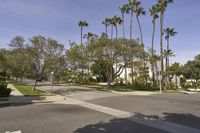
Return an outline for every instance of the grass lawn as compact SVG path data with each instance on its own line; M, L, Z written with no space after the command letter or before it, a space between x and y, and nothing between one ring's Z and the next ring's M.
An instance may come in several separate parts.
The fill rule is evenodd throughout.
M43 91L35 89L37 90L34 91L32 90L32 86L21 84L23 85L17 84L13 84L17 90L18 89L24 96L42 96L47 95L47 93Z
M106 85L90 84L81 84L83 85L79 84L74 84L72 85L78 86L91 88L99 90L105 90L105 89L117 91L122 92L128 92L137 91L135 90L140 91L159 91L159 88L157 87L145 86L137 85L139 86L133 85L113 85L108 88L107 87Z

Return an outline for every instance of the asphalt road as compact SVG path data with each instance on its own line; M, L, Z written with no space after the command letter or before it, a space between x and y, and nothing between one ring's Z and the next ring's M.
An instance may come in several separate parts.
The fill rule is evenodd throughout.
M174 94L169 94L167 95L162 95L140 96L119 96L103 98L98 99L88 100L87 102L93 103L95 104L113 108L129 112L131 112L136 115L134 116L136 117L151 118L160 119L162 120L171 122L186 126L195 128L200 129L200 94L196 95Z
M148 133L165 133L166 131L161 130L157 128L149 127L142 124L137 123L129 119L130 118L124 119L114 118L113 116L106 114L87 108L76 105L54 104L44 104L42 105L33 105L11 106L0 107L0 133L4 133L6 131L15 131L20 130L24 133ZM89 89L70 86L54 86L54 92L63 96L103 106L108 107L122 111L131 112L129 113L133 114L134 119L147 119L151 121L151 119L156 119L180 125L199 130L200 132L200 94L191 95L183 94L175 94L153 95L146 96L126 95L116 94L109 92L103 92ZM39 85L40 89L48 90L50 87L48 83L45 85L43 84Z
M168 132L139 124L126 119L118 119L108 115L101 113L88 109L75 105L45 104L41 105L28 105L14 106L0 107L0 133L4 133L7 131L22 131L22 133L147 133L145 132L152 133L166 133Z

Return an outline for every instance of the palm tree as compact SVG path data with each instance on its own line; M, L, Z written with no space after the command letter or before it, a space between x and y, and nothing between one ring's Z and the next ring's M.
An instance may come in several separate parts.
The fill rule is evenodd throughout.
M125 13L128 13L129 12L128 8L128 4L126 4L121 7L119 7L122 17L122 26L123 24L122 28L123 34L123 39L125 39ZM127 78L127 69L125 66L125 72L124 77L126 85L128 83ZM124 64L126 64L127 63L126 58L125 56L124 58ZM124 45L126 45L125 42Z
M163 58L164 57L166 61L165 66L165 67L166 72L169 66L168 65L168 58L171 56L175 56L175 54L170 50L172 49L167 49L169 50L164 50L163 54ZM169 76L167 73L165 76L166 80L166 84L168 88L169 87L170 90L169 81Z
M83 27L87 27L89 24L85 21L79 21L78 25L81 29L81 43L82 45L83 33Z
M159 18L158 13L158 9L156 5L153 5L152 8L149 9L151 17L152 17L153 30L152 37L151 53L151 57L155 56L154 55L154 45L155 33L156 23L156 19L158 19ZM151 62L151 68L152 74L153 86L155 83L155 78L154 67L155 67L153 62Z
M134 11L136 15L137 22L139 27L140 33L140 37L142 46L144 46L143 39L142 29L141 24L139 18L141 15L146 15L146 13L144 9L145 8L143 8L138 5L140 4L136 5L135 11Z
M113 40L113 31L114 23L113 16L112 18L108 18L108 22L110 26L111 24L111 34L110 37L111 35L111 40Z
M133 26L133 14L135 10L136 5L139 5L140 3L140 1L134 0L129 0L128 7L129 12L128 13L130 12L130 38L132 41L133 37L133 30L132 32Z
M105 25L105 29L106 31L105 30L106 36L108 36L107 31L108 26L110 25L109 18L105 18L105 20L101 23Z
M177 33L174 28L168 28L164 29L165 34L166 34L165 38L167 41L167 51L171 49L169 48L170 42L170 37L174 37ZM166 58L167 60L166 64L167 62L166 67L167 65L166 70L168 66L169 68L169 57Z
M135 8L136 5L140 4L140 2L136 0L129 0L127 10L128 10L127 14L131 13L130 14L130 40L133 40L134 36L133 38L133 15ZM132 56L130 57L131 63L131 76L132 74L133 75L133 71L134 73L133 68L133 57ZM133 76L131 78L132 82L132 85L134 81Z
M86 33L88 34L84 34L83 38L86 38L87 40L87 41L88 46L90 42L90 38L94 36L95 35L91 32Z
M155 75L155 79L157 80L157 85L159 83L158 80L158 61L160 61L160 56L154 54L151 59L152 64L154 64L155 68L155 73L154 71Z
M125 13L129 13L128 6L128 4L126 4L121 7L119 7L121 13L122 21L122 27L123 35L123 39L125 39Z
M82 41L83 37L83 27L87 27L89 24L85 21L79 21L78 26L81 27L81 45L83 45ZM81 65L82 66L81 69L81 83L83 83L83 73L84 75L83 67L83 63L84 65L83 61ZM82 55L83 53L82 48L81 50Z
M118 39L118 24L119 26L122 22L122 19L120 17L116 16L115 15L112 19L112 22L114 23L112 23L115 28L116 34L116 39Z
M164 50L163 55L163 56L166 60L165 66L166 64L165 71L167 68L168 66L169 68L168 63L168 58L171 56L175 56L174 51L173 53L171 49L166 49L168 50Z
M161 62L161 75L163 76L164 69L163 56L163 33L164 19L164 14L169 3L173 2L173 0L158 0L158 5L157 3L158 10L160 13L160 48ZM162 83L163 85L163 81L162 79Z

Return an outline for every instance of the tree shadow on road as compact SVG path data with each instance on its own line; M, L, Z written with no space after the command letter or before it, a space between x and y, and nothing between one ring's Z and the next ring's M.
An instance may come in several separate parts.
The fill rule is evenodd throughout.
M140 125L141 121L147 121L151 123L153 123L157 121L164 121L171 122L177 124L186 126L198 129L200 129L200 117L195 116L191 114L187 114L167 113L163 113L164 117L162 117L155 115L146 115L139 113L137 113L131 117L125 118L116 118L112 119L108 122L100 122L95 124L87 125L74 131L74 133L168 133L168 132L163 130L141 124ZM140 123L136 122L139 121L140 121Z
M47 98L44 96L26 96L28 97L22 96L14 96L16 100L12 101L8 101L7 103L1 104L0 105L0 109L4 107L13 106L23 106L38 103L36 104L41 103L52 103L55 101L48 101L44 100Z

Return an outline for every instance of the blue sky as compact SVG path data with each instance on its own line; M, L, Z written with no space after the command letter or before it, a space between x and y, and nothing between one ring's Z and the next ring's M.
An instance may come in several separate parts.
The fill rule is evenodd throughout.
M53 38L57 40L61 43L63 43L67 49L69 40L80 42L80 30L77 24L79 20L85 20L89 22L89 27L83 30L86 32L92 32L96 34L99 34L104 31L104 27L101 23L105 17L111 17L115 15L120 15L118 8L122 4L127 2L129 0L0 0L0 48L8 47L7 45L12 38L18 35L22 35L27 39L35 35L41 35ZM165 27L173 27L178 33L176 37L171 39L171 49L177 53L177 55L171 59L172 62L176 61L184 64L187 60L191 60L195 55L200 54L200 8L200 0L175 0L175 3L169 6L166 12L165 19ZM147 15L141 18L142 28L143 28L144 40L146 47L150 46L151 43L152 27L151 19L148 12ZM141 0L143 7L148 11L149 9L157 0ZM134 21L134 38L139 37L139 30L136 21ZM126 16L126 36L129 37L129 16ZM157 31L156 48L159 49L159 37L158 35L159 31L158 26ZM165 45L166 47L166 41L164 41ZM121 26L119 29L121 30ZM121 37L121 31L120 34Z

